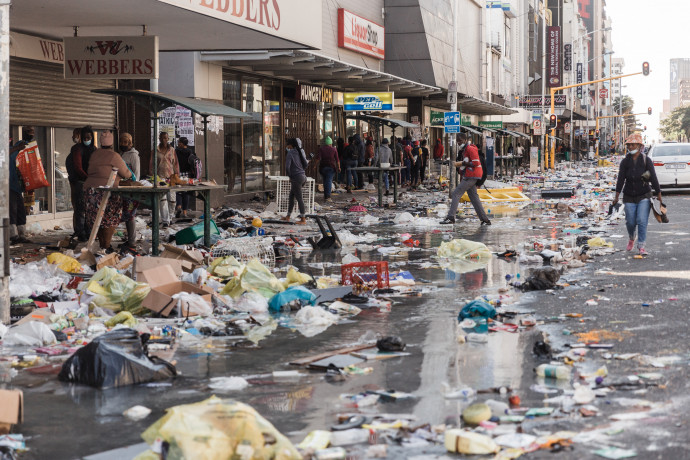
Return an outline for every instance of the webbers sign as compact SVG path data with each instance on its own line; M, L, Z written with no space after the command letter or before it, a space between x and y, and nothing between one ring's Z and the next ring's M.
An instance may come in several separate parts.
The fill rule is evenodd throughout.
M84 37L64 37L64 75L66 79L158 79L158 36L95 37L82 36Z

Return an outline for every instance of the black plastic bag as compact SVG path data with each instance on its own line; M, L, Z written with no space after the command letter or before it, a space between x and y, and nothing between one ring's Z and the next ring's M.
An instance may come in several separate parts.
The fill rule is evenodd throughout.
M398 336L389 336L377 340L376 344L377 348L381 351L392 352L396 352L403 351L406 346L405 342Z
M63 365L58 377L59 381L79 383L102 389L117 387L167 379L176 377L177 371L173 365L156 357L150 357L146 355L142 342L137 331L127 328L122 328L99 336L90 343L73 354Z
M557 287L556 284L560 278L561 274L558 270L552 267L547 267L533 270L527 280L519 286L522 291L529 291L553 289Z

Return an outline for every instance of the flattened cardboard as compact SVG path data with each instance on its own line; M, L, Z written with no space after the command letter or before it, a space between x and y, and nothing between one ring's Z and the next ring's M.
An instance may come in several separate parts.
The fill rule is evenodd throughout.
M201 252L195 249L189 250L184 249L171 245L164 245L164 250L160 257L173 259L183 261L183 270L187 272L191 272L203 263L203 256Z
M103 268L107 266L114 267L118 264L120 260L117 253L110 253L100 258L96 264L97 270L101 270Z
M142 274L146 279L151 289L150 293L144 299L142 303L143 306L165 317L169 316L174 308L176 303L172 296L180 292L185 292L199 294L206 301L210 304L212 303L212 290L204 288L200 288L192 284L180 281L170 265L163 265L155 268L143 271Z
M50 320L50 316L54 314L50 307L35 309L30 313L20 320L15 323L15 326L18 325L33 321L37 321L42 322L48 325L52 323Z
M174 259L157 257L136 257L134 264L135 281L148 283L148 281L143 274L144 271L167 265L171 267L177 278L182 274L183 268L183 261Z
M23 392L20 390L0 390L0 434L8 434L12 425L24 422L23 421L23 416L24 412L23 407Z

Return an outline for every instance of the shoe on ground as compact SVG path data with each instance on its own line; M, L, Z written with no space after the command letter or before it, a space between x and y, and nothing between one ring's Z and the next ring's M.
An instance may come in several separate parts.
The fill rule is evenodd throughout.
M290 221L290 217L288 216L286 216L280 219L282 221L288 222Z
M630 239L626 247L627 252L628 251L632 251L632 248L633 250L635 240L634 239Z
M446 217L443 221L440 222L440 224L445 225L450 224L454 224L455 222L455 218L450 217Z
M306 225L307 222L305 218L303 217L300 218L300 219L296 221L296 224L301 225Z
M492 225L491 221L489 220L485 220L487 221L482 221L480 225L490 225L488 226Z
M645 248L640 248L639 250L639 254L642 256L648 256L649 254L646 250Z
M20 235L16 237L14 241L15 244L29 244L32 242L24 236L22 235Z

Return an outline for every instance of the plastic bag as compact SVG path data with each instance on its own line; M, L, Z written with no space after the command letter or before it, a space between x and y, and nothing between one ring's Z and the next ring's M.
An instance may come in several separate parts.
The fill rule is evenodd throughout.
M136 325L137 321L129 311L123 311L118 313L104 322L105 326L110 328L116 326L114 325L123 324L128 327L132 327Z
M177 371L173 365L156 357L149 357L145 354L141 340L137 331L127 328L121 328L99 336L86 346L78 350L64 363L58 377L60 381L84 384L103 389L167 379L176 377Z
M279 292L285 290L282 284L256 257L248 262L244 270L240 276L232 278L223 289L220 293L224 295L229 295L235 299L247 291L256 292L269 299Z
M338 320L337 316L319 307L307 306L299 310L295 317L295 322L297 330L306 337L312 337L326 330L330 325L335 324Z
M247 292L240 297L234 305L235 310L257 314L266 313L269 307L267 299L261 295L255 292Z
M402 224L411 222L415 219L414 218L410 213L406 212L402 212L402 213L397 214L395 218L394 219L394 223L397 224Z
M301 460L302 456L287 438L250 406L245 404L213 397L197 403L177 406L167 409L166 414L143 433L142 438L151 446L159 439L166 441L170 446L167 459L223 459L232 458L290 460ZM135 458L139 460L160 457L148 451Z
M240 276L246 267L233 256L215 258L207 270L214 275L223 278L230 278Z
M610 242L606 242L603 238L599 237L594 237L596 238L592 238L587 241L587 245L591 247L605 247L612 248L614 243Z
M289 287L301 285L308 283L314 279L308 274L301 273L296 269L294 267L290 267L287 274L286 279L283 285L287 290Z
M314 306L317 297L313 292L301 286L295 286L276 294L269 300L269 309L272 311L280 311L283 306L295 300L300 300L303 304L307 303Z
M59 268L65 272L70 273L78 273L82 272L82 268L80 263L75 259L58 252L55 252L48 255L47 258L48 263L58 265Z
M88 299L89 306L96 306L109 309L115 311L124 310L129 311L135 315L139 315L149 311L140 305L150 291L150 287L144 283L138 283L128 277L117 272L117 270L111 267L104 267L93 275L85 289L94 296ZM82 298L82 303L86 300Z
M45 294L52 295L58 295L63 284L69 283L71 276L64 272L56 265L49 264L45 258L38 262L33 262L23 265L16 264L12 263L10 273L10 298L23 298Z
M458 315L458 321L461 321L467 318L481 317L487 319L496 317L496 311L494 307L488 303L482 300L473 300L465 305L461 310Z
M49 345L57 343L57 340L51 329L45 323L37 321L29 321L29 322L12 327L9 330L5 335L3 341L3 345L18 346L27 346L36 347Z
M210 389L223 392L228 391L240 391L244 389L250 385L244 378L240 377L214 377L216 378L211 378L211 382L208 384Z
M40 188L50 186L45 173L41 159L39 149L36 141L32 141L26 145L24 149L20 151L16 158L16 166L20 173L24 185L24 189L28 192Z
M448 242L443 242L439 247L436 254L440 257L455 259L466 259L478 261L490 260L492 256L491 252L485 245L481 243L463 239L455 239Z
M176 300L176 307L183 317L194 316L200 316L207 317L213 315L213 309L203 297L195 293L179 292L171 297Z
M406 346L405 342L401 338L397 336L388 336L377 340L376 344L377 348L381 351L388 352L400 352L404 350Z

